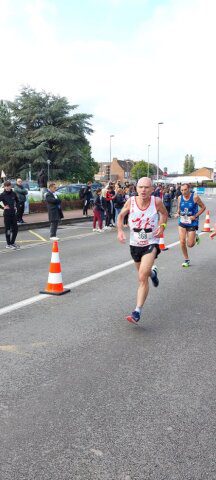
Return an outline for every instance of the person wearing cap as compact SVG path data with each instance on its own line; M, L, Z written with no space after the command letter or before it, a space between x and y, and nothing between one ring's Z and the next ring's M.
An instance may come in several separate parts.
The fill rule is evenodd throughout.
M142 309L148 295L149 289L149 276L156 288L159 284L157 273L157 267L153 264L160 252L159 240L165 229L168 216L167 211L160 197L152 196L153 188L151 179L147 177L141 177L137 184L137 192L138 196L133 196L128 199L118 216L117 229L118 227L118 239L121 243L125 243L126 237L123 228L124 217L129 213L130 241L130 251L138 272L139 285L137 293L137 298L136 307L129 316L126 317L129 322L137 324L140 319Z
M4 182L4 191L0 195L0 200L3 204L3 206L0 205L0 208L4 210L4 223L5 227L6 245L7 249L15 250L20 248L15 242L17 236L18 230L16 213L19 203L17 195L12 189L11 182L8 180Z

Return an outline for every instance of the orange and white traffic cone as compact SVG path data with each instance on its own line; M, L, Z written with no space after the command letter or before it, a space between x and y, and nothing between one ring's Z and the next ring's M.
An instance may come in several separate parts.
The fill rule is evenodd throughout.
M160 250L167 250L169 249L165 246L164 233L162 233L159 240L159 246Z
M206 217L204 225L202 232L211 232L210 223L210 218L209 209L206 213Z
M63 288L61 269L59 254L58 246L58 242L54 240L52 248L52 253L50 265L48 278L48 282L44 290L39 292L41 293L55 295L62 295L69 292L71 290Z

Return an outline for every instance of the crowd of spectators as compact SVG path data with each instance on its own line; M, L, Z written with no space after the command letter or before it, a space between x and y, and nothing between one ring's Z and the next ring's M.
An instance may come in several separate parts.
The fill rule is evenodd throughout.
M96 190L95 196L91 190L91 182L88 182L88 189L84 198L83 215L88 215L88 208L93 208L93 231L101 232L105 230L109 230L116 226L118 216L126 201L132 196L137 196L136 188L136 184L127 182L123 184L119 181L115 183L110 181L107 185ZM160 184L154 186L154 190L152 194L161 198L167 210L169 217L175 216L178 195L181 195L181 185L164 185ZM127 227L128 218L125 218L125 224ZM96 227L98 222L98 228Z

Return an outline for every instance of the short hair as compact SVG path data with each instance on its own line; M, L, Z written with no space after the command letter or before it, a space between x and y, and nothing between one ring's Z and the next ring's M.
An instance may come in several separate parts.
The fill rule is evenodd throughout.
M22 178L20 177L18 177L16 181L21 180L22 182Z
M189 188L190 188L190 187L189 183L185 183L187 182L183 183L182 182L181 187L185 185Z
M8 180L4 182L4 186L7 187L7 186L11 186L11 182Z
M49 182L49 188L53 186L56 186L56 183L55 182L51 182L50 184Z
M96 194L97 194L103 190L101 188L97 188L96 190Z

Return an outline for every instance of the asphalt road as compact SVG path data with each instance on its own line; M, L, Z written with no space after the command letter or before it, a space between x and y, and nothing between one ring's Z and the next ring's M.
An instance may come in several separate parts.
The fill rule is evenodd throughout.
M160 255L157 261L160 283L157 289L151 286L140 325L134 326L125 321L125 317L134 307L137 287L135 267L131 264L108 273L103 271L130 261L128 245L119 245L114 231L101 234L93 233L89 224L59 229L59 246L64 285L73 284L71 292L61 297L44 298L21 309L15 303L38 295L40 289L46 285L52 245L48 240L48 229L22 233L18 238L22 246L21 251L9 252L4 250L4 244L0 242L1 280L0 319L0 348L1 374L0 413L1 417L0 470L1 480L212 480L216 478L215 457L215 321L216 313L214 280L215 276L216 240L210 241L207 234L202 235L200 245L191 251L191 268L184 270L181 266L182 258L179 245L175 245ZM169 245L178 240L175 220L171 220L166 231L165 243ZM104 275L75 287L73 283L102 271ZM204 199L211 210L211 224L216 220L215 210L216 200ZM13 305L11 312L5 314L2 308ZM45 239L36 238L35 233Z

